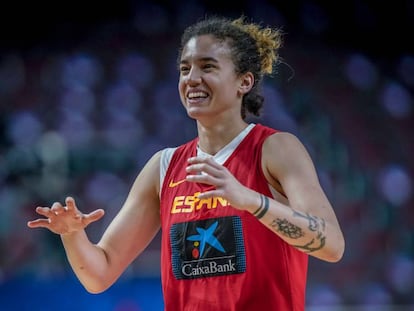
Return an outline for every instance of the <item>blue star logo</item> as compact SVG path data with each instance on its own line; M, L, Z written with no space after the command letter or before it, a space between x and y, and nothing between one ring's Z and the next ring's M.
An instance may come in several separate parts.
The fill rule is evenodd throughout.
M223 247L216 237L213 234L218 225L218 221L214 222L209 228L205 229L198 227L196 229L199 234L187 237L187 240L192 241L199 241L200 243L200 258L201 258L205 249L206 244L208 244L218 250L224 253L225 253L225 251Z

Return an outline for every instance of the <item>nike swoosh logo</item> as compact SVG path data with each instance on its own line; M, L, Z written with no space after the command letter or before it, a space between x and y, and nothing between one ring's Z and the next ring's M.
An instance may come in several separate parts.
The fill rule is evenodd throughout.
M175 182L172 180L170 181L169 186L170 187L172 188L177 186L182 183L186 181L186 179L181 179L183 180L180 180L176 182Z

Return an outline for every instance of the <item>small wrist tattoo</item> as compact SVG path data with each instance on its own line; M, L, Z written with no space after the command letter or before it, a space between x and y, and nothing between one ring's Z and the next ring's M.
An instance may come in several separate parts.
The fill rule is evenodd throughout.
M255 217L257 213L263 208L263 202L264 204L263 199L264 196L261 194L260 193L260 198L261 200L259 208L252 214L254 215Z
M259 208L252 214L258 219L259 219L263 217L266 213L269 207L269 199L268 197L261 194L260 196L261 198L261 202Z

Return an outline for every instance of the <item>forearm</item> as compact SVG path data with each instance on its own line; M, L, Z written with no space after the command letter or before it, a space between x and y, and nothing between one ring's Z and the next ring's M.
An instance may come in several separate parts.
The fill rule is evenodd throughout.
M248 209L258 220L288 243L298 249L313 256L329 262L336 262L342 257L343 249L343 239L342 234L338 231L336 223L331 221L325 217L320 217L308 212L304 212L279 202L263 195L256 193L258 203L254 206L250 206Z
M93 293L98 293L103 291L109 287L114 282L108 279L109 272L108 265L109 267L107 255L104 250L100 247L90 242L84 230L83 230L72 233L60 235L69 262L74 272L87 291Z

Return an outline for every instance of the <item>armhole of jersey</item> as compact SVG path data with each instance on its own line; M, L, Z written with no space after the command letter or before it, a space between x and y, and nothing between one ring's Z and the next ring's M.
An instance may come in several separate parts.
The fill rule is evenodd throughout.
M277 201L286 205L290 206L288 199L283 195L276 190L269 182L268 185L270 191L272 195L272 198Z
M160 188L159 195L161 195L162 191L163 184L167 170L169 166L171 160L174 153L177 148L177 147L173 148L166 148L161 151L160 166Z

